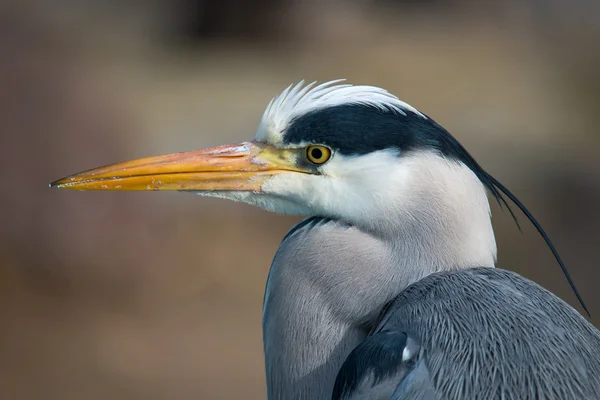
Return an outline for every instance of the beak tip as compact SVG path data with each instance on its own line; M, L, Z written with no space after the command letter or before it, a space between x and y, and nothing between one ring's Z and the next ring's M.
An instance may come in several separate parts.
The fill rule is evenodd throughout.
M49 188L53 188L54 187L59 188L63 188L66 182L67 178L63 178L58 180L57 180L50 183L48 185Z

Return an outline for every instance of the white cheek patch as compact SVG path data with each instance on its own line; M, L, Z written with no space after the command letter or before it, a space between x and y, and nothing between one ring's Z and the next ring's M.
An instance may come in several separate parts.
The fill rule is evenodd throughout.
M388 202L400 196L410 171L402 167L398 157L398 152L394 150L383 150L360 156L345 156L337 153L322 169L323 173L328 179L329 190L324 191L329 197L325 200L328 208L343 210L345 215L360 215L369 214L373 215L377 212L384 212Z
M311 198L315 197L315 191L319 191L320 182L324 177L317 175L313 175L301 173L293 173L289 173L276 175L269 179L262 185L261 189L264 193L286 199L290 201L302 204L309 209L312 203Z
M399 163L397 150L383 150L362 156L345 156L341 154L334 154L330 160L320 168L321 175L315 175L296 173L284 174L273 177L263 185L262 191L287 198L297 203L306 205L313 215L318 214L347 219L348 215L357 218L371 218L379 212L383 213L388 206L393 206L388 203L398 197L410 172Z

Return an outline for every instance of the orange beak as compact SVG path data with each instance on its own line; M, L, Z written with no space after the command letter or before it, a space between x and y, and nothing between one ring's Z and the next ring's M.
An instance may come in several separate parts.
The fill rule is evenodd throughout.
M139 159L110 165L86 171L60 179L49 185L53 187L81 190L168 190L191 191L247 191L260 192L263 183L272 176L287 172L312 173L296 166L298 151L293 149L279 149L267 144L246 142L241 144L220 146L214 148Z

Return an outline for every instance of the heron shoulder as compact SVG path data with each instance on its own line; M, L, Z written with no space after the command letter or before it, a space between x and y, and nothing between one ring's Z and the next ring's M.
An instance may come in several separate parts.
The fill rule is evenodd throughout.
M600 332L569 305L539 285L513 272L489 268L475 268L459 271L435 273L408 287L391 303L374 334L387 331L408 332L420 343L431 378L434 392L445 398L501 398L512 399L539 398L562 398L583 399L600 398Z

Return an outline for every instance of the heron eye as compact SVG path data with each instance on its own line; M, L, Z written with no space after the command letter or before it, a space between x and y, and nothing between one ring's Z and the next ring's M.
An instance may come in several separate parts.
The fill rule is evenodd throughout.
M306 155L309 161L314 164L319 165L323 164L329 160L331 156L331 150L325 146L317 145L312 145L307 147L306 151Z

